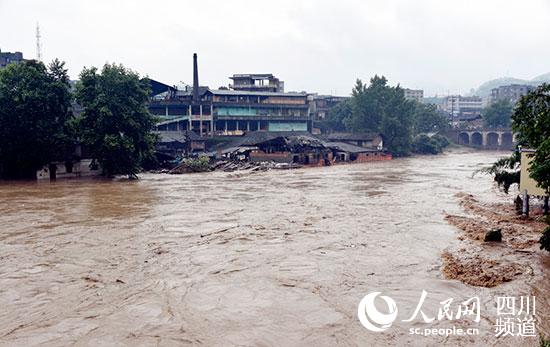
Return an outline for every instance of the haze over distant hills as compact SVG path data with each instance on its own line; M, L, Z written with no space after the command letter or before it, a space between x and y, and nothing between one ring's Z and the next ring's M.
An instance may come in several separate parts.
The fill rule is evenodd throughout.
M550 83L550 73L546 73L538 76L530 80L521 79L510 77L505 77L491 80L484 83L475 90L469 95L475 95L480 96L484 98L490 95L491 89L506 85L515 84L525 84L530 85L537 86L543 83Z

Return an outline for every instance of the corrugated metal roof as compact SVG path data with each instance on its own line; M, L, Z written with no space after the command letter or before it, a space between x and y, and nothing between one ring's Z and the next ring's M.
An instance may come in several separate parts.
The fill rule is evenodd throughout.
M354 153L376 152L380 151L376 149L362 147L354 145L349 144L344 142L327 142L326 141L325 146L329 148L334 149L345 152Z
M376 133L334 133L323 136L322 137L330 141L371 141L380 135Z
M229 77L230 79L241 78L259 79L270 78L274 78L274 75L272 74L235 74L231 77Z
M183 143L187 142L187 139L194 141L204 141L207 139L201 138L196 132L184 130L186 131L157 131L154 133L158 134L160 143L165 143L178 142Z
M314 147L323 147L345 152L354 153L379 152L379 150L377 149L361 147L343 142L335 142L337 141L328 142L307 132L269 132L257 131L255 132L250 132L236 139L224 147L224 149L233 151L237 148L242 147L247 147L256 146L259 144L279 138L284 138L291 147L306 145Z

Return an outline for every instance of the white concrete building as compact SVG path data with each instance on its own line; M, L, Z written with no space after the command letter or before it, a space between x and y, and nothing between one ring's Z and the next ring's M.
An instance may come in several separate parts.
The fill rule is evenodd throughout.
M419 89L419 90L405 88L404 91L404 95L407 100L414 100L418 102L422 102L424 97L424 93L423 90Z

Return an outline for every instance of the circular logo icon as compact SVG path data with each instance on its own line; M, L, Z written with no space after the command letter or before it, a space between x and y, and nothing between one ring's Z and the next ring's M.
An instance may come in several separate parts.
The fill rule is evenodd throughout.
M362 325L366 328L374 332L382 332L390 327L397 317L398 311L396 303L393 299L387 296L380 296L380 298L384 300L388 309L388 313L380 313L375 306L374 300L382 293L380 292L374 292L365 296L360 302L358 308L358 317Z

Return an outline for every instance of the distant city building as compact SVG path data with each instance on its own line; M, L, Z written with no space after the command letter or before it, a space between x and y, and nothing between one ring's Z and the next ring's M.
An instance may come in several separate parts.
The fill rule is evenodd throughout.
M458 95L453 95L451 96L447 96L442 106L442 109L454 118L467 116L466 117L480 116L483 108L483 102L481 97L475 96L469 96L469 97Z
M8 64L13 63L17 63L23 61L23 54L20 52L1 52L1 49L0 52L0 69L5 68Z
M424 91L422 90L418 90L405 88L404 91L404 95L407 100L414 100L418 102L422 102L424 97Z
M519 84L512 84L510 85L502 86L492 89L490 97L490 103L498 101L507 100L513 104L517 103L522 96L525 95L535 88L529 85Z
M230 86L231 89L239 91L264 92L277 92L281 93L284 92L284 82L280 80L271 74L234 74L230 79L234 82Z
M423 103L428 104L435 105L439 110L443 110L443 107L445 103L445 97L435 95L437 96L428 97L424 97L423 102Z
M481 97L475 96L471 96L467 97L459 95L445 96L444 102L441 106L441 109L449 115L450 124L454 127L460 127L462 126L473 127L481 125L481 114L483 107L483 102Z

